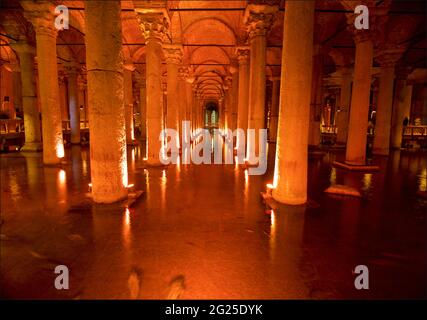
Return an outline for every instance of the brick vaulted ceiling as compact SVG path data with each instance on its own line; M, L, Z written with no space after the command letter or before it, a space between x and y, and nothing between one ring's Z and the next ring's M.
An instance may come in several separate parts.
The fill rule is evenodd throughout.
M234 55L236 46L247 44L247 32L243 21L245 9L248 3L263 2L279 5L279 11L267 38L267 73L275 75L280 73L281 49L283 38L283 18L285 6L285 0L253 1L214 1L174 0L168 2L168 6L171 24L169 41L182 44L184 48L183 64L189 66L197 82L204 81L210 83L210 87L220 86L228 73L231 65L237 63ZM425 32L425 18L426 10L424 1L381 1L373 1L376 6L389 6L388 20L381 28L381 32L376 45L378 50L386 44L403 46L407 49L400 62L401 64L418 68L425 68L426 37ZM350 8L364 1L337 1L317 0L316 8L314 43L320 45L321 51L327 58L327 71L332 72L336 65L353 63L354 51L354 42L347 25L346 13L351 12ZM73 60L85 65L85 55L84 36L85 32L84 17L84 1L60 1L70 9L70 29L59 32L57 42L58 62ZM132 60L141 73L145 63L145 39L138 25L137 15L134 10L138 1L122 1L122 18L123 52L125 60ZM25 33L33 41L34 34L26 29L31 29L22 16L22 8L18 0L2 0L2 17L8 15L26 25ZM7 44L12 36L2 27L1 32L1 58L3 62L11 62L17 59Z

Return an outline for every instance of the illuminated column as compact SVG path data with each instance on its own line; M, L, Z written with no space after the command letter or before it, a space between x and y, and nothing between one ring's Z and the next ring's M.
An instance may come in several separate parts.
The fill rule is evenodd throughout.
M16 110L18 106L22 107L22 97L21 92L22 94L21 82L20 67L18 63L15 63L11 65L12 85L13 98L10 107L12 119L16 119Z
M57 31L54 26L54 7L51 3L43 1L44 2L23 1L21 4L25 11L24 16L33 24L36 34L37 56L40 100L42 111L43 160L44 164L59 164L64 156L64 151L62 130L61 113L59 105L60 98L59 93L58 75L56 49L56 41Z
M258 141L259 129L265 128L265 100L266 78L265 68L266 66L266 35L272 24L275 14L278 10L278 6L249 4L246 9L244 19L250 39L250 70L249 93L249 120L248 127L256 130L255 141ZM259 153L259 143L255 143L255 145L247 144L248 154L253 154L252 150L254 150L256 155Z
M181 67L179 68L178 79L178 83L179 105L179 121L180 129L182 125L182 121L183 121L187 120L186 111L187 102L186 93L186 80L187 68L185 67Z
M340 93L340 99L339 112L337 116L337 126L338 130L337 135L337 144L346 144L347 140L348 129L349 113L351 97L352 70L352 69L343 67L340 71L341 76Z
M25 42L19 42L17 43L11 44L12 49L18 54L20 62L21 76L23 109L24 117L25 139L24 145L21 149L21 151L42 151L41 132L39 114L36 101L36 91L34 69L34 60L35 52L34 48Z
M391 130L391 145L393 148L400 149L402 144L403 126L403 122L406 117L409 119L410 113L412 94L412 85L408 83L407 77L411 72L412 70L408 68L401 68L397 70L397 82L395 91L395 95L393 103L392 127Z
M349 123L345 162L352 165L365 165L368 121L369 104L371 81L371 76L373 57L373 43L368 31L356 31L354 39L356 46L354 73Z
M68 103L67 98L67 81L66 76L64 70L64 68L60 64L61 68L58 72L58 79L59 89L60 103L59 101L61 112L61 124L62 122L63 121L68 121L69 119Z
M140 111L139 109L140 115L140 121L141 127L140 125L141 135L141 140L144 141L146 140L146 133L147 129L146 124L146 109L147 111L146 104L146 85L145 74L144 76L140 75L137 79L140 92Z
M322 85L323 71L322 73L323 65L323 58L320 52L320 46L316 45L314 48L315 53L313 57L312 85L311 88L311 99L309 129L309 145L317 147L320 143L320 122L319 111L322 110L322 99L323 101Z
M234 131L237 127L237 110L238 106L239 84L239 79L238 66L232 64L229 69L232 78L231 81L231 91L230 89L231 96L230 119L230 123L229 128Z
M273 198L280 202L293 205L304 204L307 200L307 177L309 118L313 52L314 1L288 1L285 8L283 46L279 118L275 164Z
M110 203L118 201L127 197L128 174L127 167L125 120L122 57L121 53L122 45L121 19L120 15L121 11L120 0L111 0L103 3L102 14L99 14L99 1L85 1L85 32L88 97L88 102L90 106L89 118L90 128L90 154L92 193L94 201L100 203Z
M140 27L144 35L146 43L146 86L147 108L146 114L147 124L147 164L152 165L161 165L159 154L163 143L160 139L160 135L163 128L163 98L161 66L162 48L162 42L169 25L168 14L160 10L148 10L136 8L138 15Z
M187 89L188 87L187 93L188 101L187 110L188 118L189 118L191 122L191 126L192 130L194 130L196 126L194 120L195 99L195 94L196 96L197 90L196 85L192 85L194 84L192 83L189 85L188 81L192 78L187 78Z
M239 83L238 102L237 123L237 127L244 130L245 134L248 126L248 108L249 86L249 66L248 62L249 58L249 48L245 47L239 47L235 50L238 57L239 69Z
M277 136L278 119L279 109L280 86L280 77L273 77L271 78L272 84L272 98L271 107L270 120L269 137L269 141L272 142L276 142Z
M232 95L232 89L231 91L232 84L232 80L230 76L227 76L224 86L223 86L225 98L224 99L224 118L225 122L224 125L225 129L231 129L231 115Z
M71 138L71 144L80 144L80 109L78 103L78 89L77 78L78 70L75 65L70 65L65 67L66 73L68 80L68 102L70 118Z
M88 120L87 113L86 111L87 109L86 102L86 94L87 82L83 75L79 74L77 78L78 92L78 107L80 115L80 121L83 121L85 124Z
M133 95L133 91L132 74L136 67L131 63L125 63L123 66L124 93L125 122L126 124L126 143L129 145L135 145L134 132L134 116Z
M384 51L377 58L380 64L381 68L379 83L378 105L376 114L375 133L373 148L373 154L386 155L389 154L392 113L393 97L393 88L395 72L395 64L402 54L402 50L398 49L390 49Z
M180 116L179 118L180 112L179 85L178 74L178 70L182 60L182 54L183 50L181 45L164 45L164 51L166 59L167 65L167 95L168 93L167 102L167 128L176 130L177 134L176 140L178 148L180 145L179 140Z

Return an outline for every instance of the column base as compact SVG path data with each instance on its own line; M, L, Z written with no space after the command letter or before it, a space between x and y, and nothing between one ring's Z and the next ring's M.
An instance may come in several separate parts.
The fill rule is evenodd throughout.
M19 150L22 152L39 152L43 150L43 144L40 142L31 142L29 143L25 143L23 147Z
M359 191L357 189L344 185L334 184L336 185L332 185L325 190L324 192L330 194L344 196L357 197L361 197L361 195Z
M334 161L332 164L332 166L351 171L379 171L379 166L371 165L363 165L353 164L345 162Z

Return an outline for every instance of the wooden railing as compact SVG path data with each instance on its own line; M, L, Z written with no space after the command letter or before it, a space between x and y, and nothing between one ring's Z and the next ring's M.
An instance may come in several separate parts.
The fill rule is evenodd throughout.
M62 122L62 126L63 130L67 131L71 131L70 120L63 120ZM80 121L80 129L87 129L89 128L89 124L87 120L83 120L85 121Z
M321 129L321 133L336 134L337 134L337 126L333 125L322 125Z
M404 127L403 134L404 137L427 137L427 126L411 126L413 125Z
M0 134L4 134L19 133L24 132L24 122L25 121L21 120L20 120L0 119Z

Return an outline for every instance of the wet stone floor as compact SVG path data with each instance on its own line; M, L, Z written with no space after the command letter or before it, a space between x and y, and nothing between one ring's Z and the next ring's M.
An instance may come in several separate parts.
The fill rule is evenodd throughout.
M123 205L94 205L88 196L90 179L89 148L73 147L66 150L65 163L58 167L44 167L40 154L9 153L1 156L1 188L0 297L6 298L93 299L162 299L169 298L192 299L364 299L427 298L426 200L416 193L426 190L427 154L397 151L386 157L373 158L381 169L375 173L356 173L330 167L333 160L344 158L342 151L327 152L324 157L315 157L309 161L309 202L307 206L283 206L271 212L262 202L260 193L272 179L271 149L268 173L264 176L249 176L241 165L171 165L165 168L144 168L140 147L128 151L129 183L133 183L135 189L144 191L143 196L128 209ZM362 199L329 195L322 192L332 184L344 184L361 189ZM366 265L369 269L369 290L355 290L353 269L358 265ZM56 265L66 265L69 270L70 290L55 290Z

